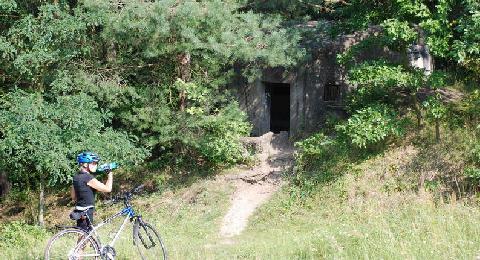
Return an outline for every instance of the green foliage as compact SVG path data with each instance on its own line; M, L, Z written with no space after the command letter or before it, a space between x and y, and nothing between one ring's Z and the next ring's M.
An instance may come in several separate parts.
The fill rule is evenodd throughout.
M41 228L37 226L33 226L21 221L14 221L7 224L0 225L0 239L3 243L0 243L0 249L5 250L8 248L22 248L28 246L30 246L32 241L41 241L45 239L48 234L45 229Z
M306 17L313 19L317 19L326 17L333 18L333 14L334 8L340 1L336 0L311 0L307 1L301 0L296 1L284 0L264 0L260 1L256 0L247 0L245 4L244 3L246 9L252 9L257 12L278 14L290 19L300 19Z
M378 105L359 110L349 118L347 122L343 124L337 125L336 130L338 131L342 138L344 138L350 143L359 148L366 148L370 146L386 140L388 137L400 136L404 134L404 122L398 119L397 114L390 108L384 105Z
M203 133L201 138L198 143L198 150L210 161L217 164L234 164L246 160L244 150L239 140L240 136L247 136L251 130L251 125L246 122L246 114L240 110L236 102L232 102L216 114L204 117L199 123Z
M371 36L356 44L352 46L346 50L342 53L337 54L337 62L343 65L348 69L350 69L363 61L359 61L358 56L361 56L361 53L373 49L383 48L386 43L387 38L382 36ZM377 62L382 62L381 60Z
M297 32L283 28L279 18L240 10L241 5L235 1L182 1L166 0L150 2L125 1L120 4L94 0L81 1L2 1L0 5L0 80L4 97L0 113L1 136L0 149L3 156L8 159L0 163L2 169L8 170L15 185L32 185L43 178L51 185L67 182L74 168L74 155L81 150L95 150L105 159L127 164L140 162L151 153L155 159L165 148L182 156L194 154L216 164L231 164L242 160L242 150L238 141L239 136L249 134L250 128L243 114L224 87L233 74L233 65L240 64L245 70L243 74L252 78L263 68L269 66L291 66L303 55L303 50L296 47L300 37ZM180 93L185 95L185 109L180 109ZM184 65L178 58L187 53L190 58Z
M31 14L27 14L23 16L17 21L6 31L1 31L4 37L0 46L0 52L4 58L2 64L9 74L9 81L16 76L21 78L25 82L22 84L34 84L42 86L47 84L47 77L54 68L64 67L90 54L94 50L95 45L89 32L97 22L96 17L82 15L81 10L74 15L70 14L69 10L59 5L46 4L40 6L36 15Z
M251 126L247 121L245 113L240 110L238 104L227 92L219 93L213 87L192 83L188 83L178 80L170 88L144 89L148 94L142 94L139 106L123 116L122 120L134 131L138 131L137 134L142 136L142 141L146 146L156 149L160 147L164 149L173 149L179 145L198 152L203 158L215 164L231 164L243 160L243 151L238 138L250 134ZM184 112L177 111L178 96L171 93L186 92L186 106Z
M404 91L408 93L415 93L419 88L425 84L423 73L419 71L411 71L406 69L401 65L396 65L390 64L381 60L379 61L371 61L360 64L349 70L348 77L348 82L357 86L355 90L350 93L347 99L348 101L347 106L350 112L354 113L357 110L375 103L383 103L398 106L397 101L399 97L400 91Z
M403 67L399 65L388 64L387 62L381 60L377 61L365 62L354 68L349 71L349 82L355 85L368 86L375 88L379 88L377 87L388 89L396 87L405 88L413 86L418 86L419 84L418 78L411 74Z
M343 31L348 33L353 32L359 30L366 29L370 25L380 24L382 22L386 19L391 18L391 14L396 12L397 7L395 6L396 2L394 1L374 1L354 0L347 3L349 4L342 5L337 8L338 12L338 18L339 22L337 26L339 27L339 32Z
M15 185L28 186L33 184L40 179L44 179L48 184L53 185L69 181L71 175L75 170L75 157L77 153L86 150L94 150L107 160L114 160L124 164L137 163L146 157L147 153L144 149L135 147L132 137L124 133L103 126L110 118L108 113L103 113L92 98L83 93L76 95L57 96L53 101L47 101L40 93L28 93L21 90L16 90L3 96L0 113L0 122L2 138L0 142L0 153L4 159L1 163L1 169L9 173L9 177Z
M434 121L438 121L444 119L447 114L447 107L442 103L441 99L437 96L432 96L427 98L422 104L424 108L426 111L426 116L428 120Z
M2 12L3 13L7 13L11 12L15 10L17 6L16 2L13 0L2 0L4 1L0 2L0 9Z
M119 55L128 57L138 53L145 60L155 60L166 61L166 65L175 67L177 56L183 53L187 53L191 55L193 74L198 74L198 81L204 77L213 78L225 78L225 68L230 68L236 62L244 64L247 69L246 74L252 77L264 66L288 66L293 64L302 53L295 46L299 39L299 35L295 32L280 28L280 20L249 12L238 12L239 5L232 1L182 1L164 0L153 2L127 2L122 8L121 12L114 9L107 11L109 17L104 33L104 37L112 39L120 51ZM170 75L175 77L166 80L171 83L176 80L176 75Z
M472 150L472 158L475 163L480 165L480 144L478 144L474 146Z
M401 42L411 42L417 39L417 33L415 29L411 27L408 21L402 21L398 19L387 19L381 24L384 30L385 36L390 42L390 44Z
M476 181L480 181L480 169L471 167L464 169L464 175Z
M331 137L319 132L301 141L295 143L295 147L298 149L295 155L295 174L290 179L291 185L289 188L290 200L286 202L295 204L303 201L317 191L319 184L327 183L335 178L336 171L342 169L343 165L341 163L343 159L350 160L350 156L346 151L347 146L337 138Z
M478 33L480 29L480 4L476 1L464 1L466 11L466 15L460 17L459 21L455 21L456 25L458 23L456 30L461 36L455 39L452 51L452 55L455 59L466 67L474 71L477 75L480 70L480 34Z
M472 128L476 128L480 119L480 90L475 90L470 93L462 100L456 103L450 107L449 112L449 119L451 120L455 119L461 122L459 125L463 126L464 124Z
M320 133L315 134L301 141L295 143L295 147L296 147L301 150L300 154L303 156L311 156L320 157L325 151L325 147L333 144L334 140L334 139L331 138L320 132Z
M349 32L359 30L363 30L372 25L381 25L384 29L384 41L386 45L395 49L404 50L407 45L418 40L418 28L424 29L426 36L426 41L430 47L430 51L437 56L444 57L449 55L449 49L453 35L453 24L448 21L452 17L451 12L457 11L452 9L452 1L446 0L438 1L435 3L425 1L409 0L383 1L373 1L353 0L347 5L338 8L339 14L342 18L338 26Z

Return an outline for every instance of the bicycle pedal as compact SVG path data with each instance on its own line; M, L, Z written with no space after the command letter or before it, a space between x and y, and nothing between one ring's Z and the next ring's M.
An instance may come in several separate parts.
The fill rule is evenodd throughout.
M116 252L114 248L110 246L104 246L101 251L101 255L102 259L109 260L114 260L116 255Z

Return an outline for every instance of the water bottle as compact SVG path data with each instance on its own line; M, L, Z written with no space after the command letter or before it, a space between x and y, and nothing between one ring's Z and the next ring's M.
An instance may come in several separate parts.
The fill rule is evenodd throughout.
M99 166L98 165L97 172L108 172L117 168L118 168L118 164L115 162L111 162L113 163L109 163L103 164Z

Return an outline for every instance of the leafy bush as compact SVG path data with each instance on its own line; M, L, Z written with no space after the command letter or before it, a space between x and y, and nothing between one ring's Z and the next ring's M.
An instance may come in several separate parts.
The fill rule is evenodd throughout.
M325 135L325 134L321 132L316 134L315 134L308 138L301 141L295 143L295 147L297 147L299 151L296 155L297 163L301 163L310 158L314 157L318 157L325 156L326 151L330 145L336 144L336 140L332 138Z
M429 120L434 122L442 119L446 116L447 112L447 108L446 107L441 101L438 97L430 97L422 103L423 106L426 111L426 118Z
M450 107L448 112L452 115L449 115L449 120L459 117L458 121L461 123L456 125L458 125L466 123L467 126L472 127L476 127L479 121L480 117L480 90L475 90L470 93L461 101L456 103Z
M142 142L155 151L159 149L176 150L178 156L200 156L210 162L218 165L235 163L243 160L243 150L238 137L250 135L251 127L247 120L246 114L240 110L238 103L231 97L227 91L222 92L212 86L191 82L185 82L178 80L172 85L153 89L149 88L142 91L138 106L123 115L122 119L129 128L138 135L142 137ZM178 110L179 96L171 93L185 92L185 111Z
M45 229L35 226L27 224L21 221L15 221L0 226L0 241L3 241L0 244L0 248L5 247L22 248L26 246L30 246L33 241L41 241L46 238L48 234Z
M404 121L398 119L396 112L387 106L383 105L374 106L359 110L345 123L337 125L336 129L340 136L356 147L361 148L366 148L370 146L386 140L388 138L394 136L400 136L404 134Z
M473 167L469 167L464 170L465 177L466 176L476 181L479 181L480 179L480 169Z
M16 90L3 96L0 106L0 123L2 139L0 139L0 153L3 159L0 163L0 168L10 173L9 177L14 185L28 186L42 180L51 185L68 182L75 169L75 155L84 150L93 150L97 152L106 160L114 160L122 164L137 163L143 160L148 154L144 148L137 147L133 138L126 133L117 131L103 126L110 118L108 111L101 111L93 98L83 93L72 95L57 96L54 100L48 101L39 93L30 93L20 90Z
M244 160L244 150L239 140L240 136L247 136L251 130L251 125L247 122L245 113L240 110L236 102L233 102L221 110L216 114L205 117L200 124L204 132L198 143L198 149L207 159L216 164L233 164Z
M353 112L379 102L398 106L398 96L401 89L413 93L423 85L423 74L418 71L410 71L406 69L401 65L396 65L390 64L382 60L363 63L351 69L348 74L348 82L358 87L349 95L347 104L349 111Z

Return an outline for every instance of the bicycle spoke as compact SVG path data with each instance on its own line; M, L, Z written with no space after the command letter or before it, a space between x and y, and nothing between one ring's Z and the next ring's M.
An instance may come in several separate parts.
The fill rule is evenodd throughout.
M99 259L100 256L98 247L95 241L91 237L86 239L85 238L86 233L79 230L71 229L69 230L64 230L58 233L50 240L45 253L45 259L61 259L63 260L68 259Z

